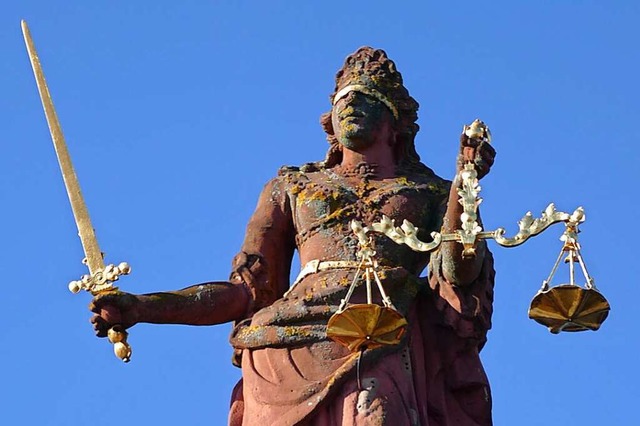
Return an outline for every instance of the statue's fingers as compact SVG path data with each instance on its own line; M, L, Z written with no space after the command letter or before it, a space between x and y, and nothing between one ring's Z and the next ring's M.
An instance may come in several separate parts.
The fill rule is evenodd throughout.
M119 306L120 294L116 292L105 292L107 293L102 293L95 296L89 305L89 310L95 313L100 314L101 310L106 306L110 305Z
M483 140L476 138L472 138L468 137L464 132L461 134L460 141L461 147L470 147L474 148L478 146L481 142Z
M488 164L489 167L493 165L495 160L495 151L491 152L485 151L480 151L479 154L480 159L485 163Z
M462 148L462 159L464 163L468 162L472 162L475 160L477 148L469 146L466 146Z
M94 297L91 301L89 305L89 310L94 313L99 314L101 310L104 305L109 303L109 295L105 293L106 294L99 294Z
M120 324L122 321L122 314L120 310L115 306L107 304L101 307L99 314L99 316L103 318L107 323L112 324Z
M94 313L99 314L101 307L102 303L100 299L100 296L96 296L95 298L91 300L88 307L90 311Z
M121 306L121 297L116 293L104 293L96 296L89 304L89 310L96 314L109 324L118 324L122 321Z
M91 316L90 322L92 323L94 331L97 337L106 337L108 330L110 326L103 318L98 315Z
M489 160L493 161L496 155L496 151L494 147L489 143L483 142L479 148L480 153L485 160Z
M474 163L476 167L476 169L480 172L485 171L483 170L487 169L488 164L485 160L485 159L480 156L476 156L475 160L474 158Z
M493 163L493 158L487 159L483 158L479 153L474 160L474 165L478 174L479 179L487 175L489 172Z
M484 142L477 148L473 162L478 165L481 163L486 164L489 168L493 165L496 153L495 149L488 143Z

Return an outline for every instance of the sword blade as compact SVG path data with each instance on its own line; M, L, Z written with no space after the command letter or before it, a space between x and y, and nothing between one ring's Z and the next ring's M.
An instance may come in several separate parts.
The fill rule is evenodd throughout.
M80 238L86 258L86 263L91 274L104 269L104 261L102 255L79 184L55 109L29 29L26 22L22 19L21 24L23 35L47 121L66 189L70 202Z

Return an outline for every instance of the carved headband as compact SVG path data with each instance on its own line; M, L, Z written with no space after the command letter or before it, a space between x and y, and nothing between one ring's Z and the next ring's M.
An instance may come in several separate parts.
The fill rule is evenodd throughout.
M378 100L388 107L392 113L395 119L398 120L399 116L398 111L394 104L388 98L378 91L364 85L358 84L354 84L346 86L337 92L333 100L333 106L341 99L353 91L359 92L372 97Z

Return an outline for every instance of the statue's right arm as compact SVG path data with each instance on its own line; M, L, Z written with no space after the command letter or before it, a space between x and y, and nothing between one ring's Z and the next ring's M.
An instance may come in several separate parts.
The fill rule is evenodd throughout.
M276 178L266 185L260 197L256 209L249 222L241 252L234 259L230 280L199 284L175 291L137 295L120 292L112 292L97 296L90 304L90 310L96 314L91 320L97 335L103 337L110 326L119 324L127 328L139 323L202 325L211 325L244 319L257 310L272 303L286 291L295 244L295 234L289 201L280 179Z
M96 314L91 320L98 336L105 337L107 329L116 323L128 328L138 323L201 325L213 325L241 319L245 313L250 299L250 292L245 286L226 282L212 282L192 286L181 290L138 295L120 292L111 292L99 295L90 303L90 310Z

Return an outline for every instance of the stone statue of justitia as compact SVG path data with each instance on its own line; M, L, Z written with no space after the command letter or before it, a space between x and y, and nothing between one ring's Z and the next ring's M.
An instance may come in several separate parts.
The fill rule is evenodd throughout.
M384 51L364 46L348 57L337 75L331 110L320 117L330 145L325 160L296 167L283 167L262 191L239 253L233 258L230 280L204 283L176 291L136 295L116 291L95 297L90 306L97 335L103 338L111 325L119 324L127 328L139 323L209 325L231 322L235 324L230 340L234 350L233 362L242 369L242 377L232 393L229 425L388 425L471 426L492 424L490 387L479 357L491 324L494 274L492 257L483 240L478 243L475 257L462 257L462 244L447 241L434 253L416 252L381 235L372 236L382 287L409 324L400 343L355 353L327 337L327 321L337 310L356 273L358 240L350 228L352 219L371 224L386 217L415 224L420 240L429 240L431 231L450 233L460 228L461 207L457 194L463 165L471 160L480 179L489 172L496 152L485 141L462 134L453 182L442 179L421 162L414 145L418 104L409 94L396 67ZM291 263L296 249L303 267L294 283L289 282ZM357 287L350 301L365 301L364 288Z

